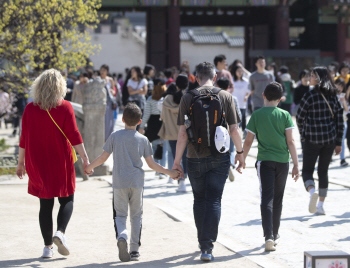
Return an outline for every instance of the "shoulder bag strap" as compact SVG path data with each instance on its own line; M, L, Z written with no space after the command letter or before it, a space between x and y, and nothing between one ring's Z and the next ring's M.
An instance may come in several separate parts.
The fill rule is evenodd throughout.
M334 119L334 114L331 108L329 103L325 97L322 93L320 93L327 104L332 116L332 119Z
M69 143L71 147L73 147L69 140L61 129L54 120L47 109L46 110L47 112L50 117L54 123L64 136L67 140Z

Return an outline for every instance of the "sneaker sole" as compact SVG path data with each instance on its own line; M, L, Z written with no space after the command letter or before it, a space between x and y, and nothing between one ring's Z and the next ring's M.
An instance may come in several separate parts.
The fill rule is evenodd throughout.
M66 256L70 255L70 253L68 249L63 243L61 239L59 237L55 236L54 238L53 236L53 242L58 248L58 253L59 253L64 256Z
M265 251L274 251L276 250L274 241L272 240L267 240L265 243Z
M316 213L317 210L316 203L317 205L318 195L317 193L313 193L313 194L310 200L309 207L309 212L312 213Z
M231 168L230 166L229 173L229 179L232 183L235 179L235 177Z
M130 255L127 250L127 242L124 240L119 240L117 244L119 251L119 258L122 262L126 262L130 261L131 258Z
M130 261L139 261L139 258L137 257L132 257L131 256Z
M203 256L202 255L201 260L205 262L209 262L214 260L214 257L211 257Z

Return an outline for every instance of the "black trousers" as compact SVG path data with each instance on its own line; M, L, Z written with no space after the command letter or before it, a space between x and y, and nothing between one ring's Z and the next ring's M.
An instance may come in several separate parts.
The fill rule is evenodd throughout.
M281 163L273 161L257 161L256 165L258 176L260 181L261 203L261 209L262 225L264 233L264 238L269 239L275 237L278 233L280 225L283 197L287 178L289 170L289 163Z
M315 187L313 176L317 159L319 157L318 165L319 189L319 197L326 197L328 188L328 170L331 159L336 146L335 144L327 144L323 145L310 143L309 141L305 141L303 151L303 164L302 173L304 184L306 189L311 185Z
M40 204L39 221L41 230L45 245L46 246L52 245L53 241L53 223L52 212L54 204L54 198L50 199L44 199L40 198ZM60 197L58 198L60 205L60 207L57 218L57 230L61 231L61 232L65 233L66 228L73 212L73 208L74 194L67 197Z

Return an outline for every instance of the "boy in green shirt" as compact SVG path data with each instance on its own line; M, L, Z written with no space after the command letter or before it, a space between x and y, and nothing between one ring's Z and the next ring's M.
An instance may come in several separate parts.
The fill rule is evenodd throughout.
M289 113L277 107L283 95L283 88L278 82L271 82L265 89L263 94L264 102L264 107L258 110L254 111L246 128L248 133L243 146L244 156L245 160L253 142L255 135L258 141L258 153L256 165L258 175L260 183L261 205L262 226L264 231L265 243L265 251L274 251L278 242L280 237L278 233L282 209L282 203L286 181L289 169L289 151L291 155L294 165L292 172L292 177L296 182L299 177L299 173L297 153L292 131L294 127L292 119ZM246 168L244 163L243 168Z

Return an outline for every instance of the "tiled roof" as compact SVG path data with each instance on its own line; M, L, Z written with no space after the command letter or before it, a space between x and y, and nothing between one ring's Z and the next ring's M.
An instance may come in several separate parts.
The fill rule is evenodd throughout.
M191 30L187 30L185 31L181 31L180 34L180 40L183 41L191 41L195 44L226 44L230 46L231 47L243 47L244 45L244 37L230 37L224 32L196 32Z

